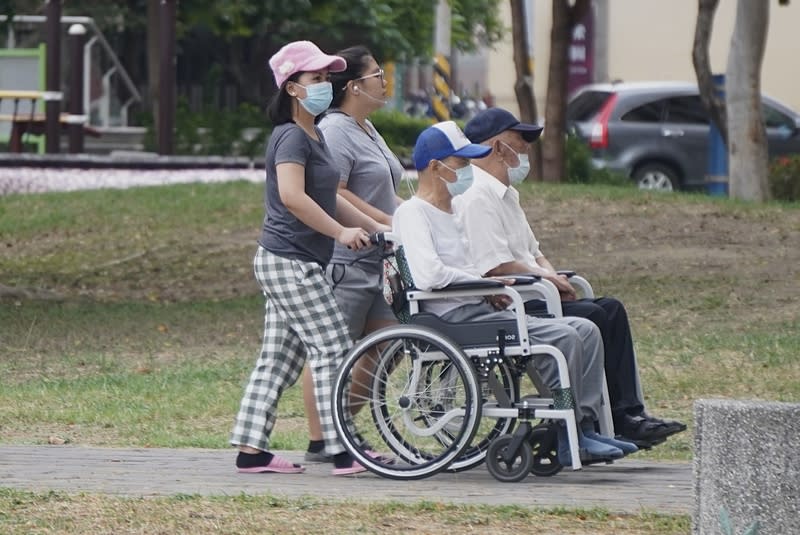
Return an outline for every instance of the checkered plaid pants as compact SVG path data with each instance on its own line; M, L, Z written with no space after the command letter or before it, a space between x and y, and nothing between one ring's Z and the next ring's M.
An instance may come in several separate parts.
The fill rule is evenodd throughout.
M322 431L327 453L334 454L344 451L338 439L333 420L331 397L336 371L352 344L346 323L339 309L321 266L315 263L284 258L273 254L259 247L254 259L255 275L266 297L264 334L262 349L245 390L230 440L233 445L246 446L268 451L270 434L275 423L277 405L283 390L296 382L307 359L311 369Z

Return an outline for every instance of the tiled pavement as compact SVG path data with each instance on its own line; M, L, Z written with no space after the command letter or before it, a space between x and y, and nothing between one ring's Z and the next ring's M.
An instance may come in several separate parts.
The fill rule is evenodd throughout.
M37 491L52 490L134 496L159 496L179 494L219 495L258 494L292 497L310 496L327 499L416 502L425 501L466 504L585 507L599 507L618 512L637 512L643 510L689 514L693 506L692 467L691 463L671 463L640 461L634 457L606 465L594 465L575 472L566 469L550 479L530 476L521 483L499 483L482 467L458 474L444 473L419 481L395 481L368 474L342 478L330 475L331 464L308 464L305 474L289 475L263 474L238 474L234 467L235 450L175 449L114 449L72 446L0 446L0 486ZM302 462L302 452L279 452L295 462Z

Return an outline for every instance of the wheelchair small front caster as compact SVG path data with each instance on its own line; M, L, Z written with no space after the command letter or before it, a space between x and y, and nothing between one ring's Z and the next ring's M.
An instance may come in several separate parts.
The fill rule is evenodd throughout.
M526 478L532 470L534 463L534 456L529 442L523 440L516 452L508 452L515 436L508 434L497 437L489 446L486 455L487 469L494 478L502 482L519 482Z
M529 441L533 452L533 463L531 471L534 475L542 477L550 477L560 472L563 467L558 460L558 444L557 431L555 425L544 425L533 428Z

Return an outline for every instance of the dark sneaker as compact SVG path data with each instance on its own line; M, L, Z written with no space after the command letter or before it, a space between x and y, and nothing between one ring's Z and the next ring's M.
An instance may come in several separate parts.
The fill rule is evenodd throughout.
M326 454L324 450L321 451L317 452L306 451L304 455L304 461L310 463L333 463L333 456Z

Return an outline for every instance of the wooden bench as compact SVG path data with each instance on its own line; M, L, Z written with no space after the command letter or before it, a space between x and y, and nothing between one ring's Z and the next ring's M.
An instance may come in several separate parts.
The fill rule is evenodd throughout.
M12 113L0 113L0 121L10 122L12 126L9 138L9 151L15 153L23 153L23 137L26 133L34 135L41 135L45 133L46 115L36 111L37 101L45 99L46 92L42 91L10 90L0 90L0 104L4 100L12 100L14 104ZM100 137L100 132L86 123L86 118L65 113L60 113L59 120L62 125L82 124L85 136ZM20 101L29 101L28 110L18 112Z

